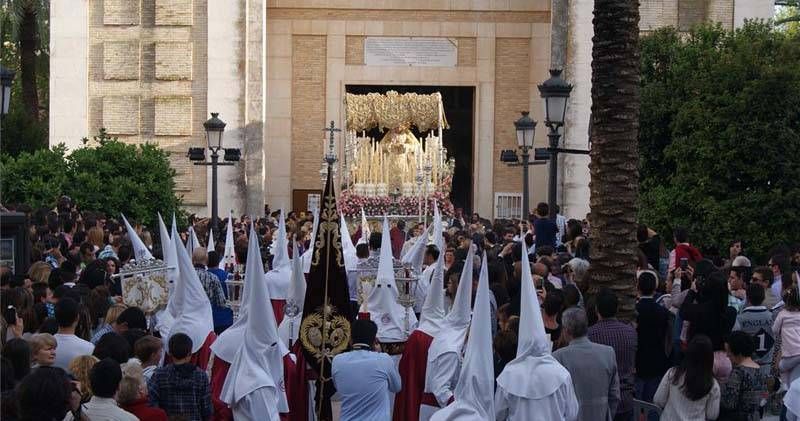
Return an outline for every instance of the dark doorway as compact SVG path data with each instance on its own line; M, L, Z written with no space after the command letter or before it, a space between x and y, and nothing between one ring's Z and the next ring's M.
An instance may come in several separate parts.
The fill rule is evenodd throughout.
M361 95L371 93L377 93L384 94L388 91L393 90L401 94L411 92L422 94L429 94L441 92L445 116L450 128L443 131L442 137L444 146L447 150L447 156L455 159L455 165L452 188L450 198L455 208L462 207L468 215L472 210L473 139L474 117L474 104L475 88L470 86L419 86L397 85L346 85L346 92ZM380 140L384 134L376 128L367 133L372 137ZM419 139L428 133L421 133L413 126L412 131Z

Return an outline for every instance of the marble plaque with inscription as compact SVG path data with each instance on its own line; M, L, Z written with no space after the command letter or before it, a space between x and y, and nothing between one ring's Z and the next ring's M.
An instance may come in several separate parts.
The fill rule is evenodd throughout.
M365 37L364 42L364 59L366 65L381 66L410 66L433 67L453 67L457 65L457 45L455 41L447 38L417 37Z

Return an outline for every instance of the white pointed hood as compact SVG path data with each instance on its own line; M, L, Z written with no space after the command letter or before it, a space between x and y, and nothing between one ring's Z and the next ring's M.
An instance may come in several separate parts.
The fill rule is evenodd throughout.
M159 212L158 216L160 237L163 259L164 263L170 268L167 273L167 277L169 297L166 308L157 313L157 320L156 329L160 332L163 337L167 336L178 313L174 298L175 294L175 290L179 281L179 272L177 254L173 242L161 216Z
M290 260L288 255L287 242L287 235L285 222L284 211L281 209L277 232L272 251L273 255L272 267L277 268L290 265Z
M443 326L445 317L444 302L444 252L443 247L444 243L442 235L442 221L436 204L434 201L433 241L440 253L439 257L434 265L434 272L431 278L426 297L421 310L420 317L420 323L418 329L431 336L435 336Z
M195 248L201 247L201 243L200 243L193 226L189 226L188 231L188 238L186 244L186 249L190 257L191 257L193 253Z
M473 264L475 253L475 246L470 246L461 274L456 294L451 310L445 317L440 330L431 344L428 355L428 363L431 363L443 354L450 352L461 353L470 323L472 294Z
M319 213L317 209L313 211L314 218L313 223L312 234L310 244L308 249L304 252L302 257L303 261L303 269L306 274L310 272L312 257L313 252L316 240L316 236L319 223Z
M186 248L179 246L179 241L173 241L173 245L176 250L179 270L179 280L172 296L177 314L167 339L176 333L185 333L192 339L192 353L197 352L203 345L209 333L213 331L213 322L211 304L198 277Z
M232 364L239 349L242 345L244 338L247 325L249 302L248 298L251 294L251 290L256 282L247 282L247 274L243 286L240 298L240 305L238 318L235 319L232 325L220 334L211 346L211 349L215 356L230 364ZM248 259L250 250L248 245Z
M277 234L274 240L273 254L274 254L272 270L266 273L265 278L272 299L279 300L284 300L287 298L289 287L291 283L291 275L292 269L288 255L285 222L283 210L281 211Z
M405 264L409 264L417 271L421 273L423 264L425 250L428 244L428 240L433 228L433 225L429 225L426 230L419 235L414 241L414 243L401 258L401 262Z
M433 415L431 420L449 420L468 421L489 420L495 418L494 395L494 368L492 338L490 316L490 303L486 255L484 251L473 312L472 322L469 329L469 337L458 381L454 391L454 402Z
M278 334L281 339L287 346L298 339L299 329L302 319L306 290L306 282L302 268L302 263L301 259L297 258L292 260L292 281L290 286L285 309L290 306L296 306L297 310L297 314L293 317L284 317L278 329ZM297 256L299 252L296 242L293 242L293 255Z
M422 331L431 336L435 336L441 329L444 324L445 317L443 280L444 272L444 262L443 253L442 252L434 265L434 271L428 291L420 313L420 322L417 329Z
M151 260L154 258L151 253L147 247L143 242L134 229L123 214L121 214L122 218L127 230L129 238L131 241L135 259L137 262L145 260Z
M214 235L213 230L212 228L209 228L209 233L207 245L207 250L208 252L215 251Z
M356 253L356 248L352 242L344 215L345 214L340 214L340 233L345 266L346 271L349 272L356 270L358 263L358 259Z
M417 320L412 310L407 310L397 302L398 294L395 278L388 219L384 216L380 256L376 282L367 299L367 308L370 314L370 319L375 322L378 328L376 338L383 343L404 342L408 336L405 330L405 317L408 312L409 334L416 326Z
M244 285L252 284L247 299L247 320L243 339L229 370L220 395L222 401L232 406L251 393L263 387L274 387L278 398L278 412L288 412L288 407L283 379L283 357L288 351L278 337L276 321L271 307L264 304L270 301L268 289L265 283L261 256L257 234L251 226Z
M371 235L371 231L363 208L361 208L361 236L357 242L357 244L368 244L369 236Z
M497 380L498 385L502 387L510 394L529 399L540 399L553 393L569 378L568 373L550 354L552 347L550 339L545 330L538 299L535 289L527 253L522 253L521 270L521 289L519 334L516 358L507 364ZM524 237L520 241L524 247Z
M439 210L438 205L435 200L433 204L434 208L433 225L432 239L432 243L437 246L439 250L441 255L443 255L445 251L445 243L443 235L443 226L441 214Z
M226 264L235 265L234 237L233 228L233 215L231 210L228 218L225 243L224 254L221 259L218 268L225 269Z

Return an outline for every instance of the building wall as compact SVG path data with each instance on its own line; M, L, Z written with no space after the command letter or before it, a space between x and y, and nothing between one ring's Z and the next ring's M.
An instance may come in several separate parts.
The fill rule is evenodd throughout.
M473 208L485 215L493 215L494 192L520 192L522 182L519 168L508 168L499 163L499 150L514 147L513 123L526 108L539 123L543 120L537 85L548 77L550 50L550 0L77 0L52 2L51 15L50 144L66 143L70 150L82 146L80 139L104 128L127 143L155 142L173 153L171 160L178 174L177 192L192 211L206 213L210 187L210 171L191 165L184 155L188 147L206 145L202 123L213 110L226 122L226 145L242 148L243 162L220 170L220 212L259 214L262 204L290 208L292 190L318 187L324 136L322 130L331 119L339 128L344 124L343 99L346 84L474 86L476 91L473 147ZM570 0L566 77L574 86L568 110L564 145L574 148L587 148L591 74L592 0ZM746 19L772 17L773 0L641 0L641 28L643 33L669 24L684 29L702 20L715 20L727 27L740 27ZM374 67L364 65L363 43L366 36L415 36L446 37L458 44L458 64L454 67ZM582 217L588 212L589 180L587 156L563 156L558 198L566 216ZM547 171L543 165L531 170L532 205L546 199ZM546 144L546 130L541 123L536 134L536 147Z
M104 0L88 2L88 134L95 134L103 127L111 135L130 143L154 142L171 152L170 161L177 172L176 191L188 205L203 205L206 200L206 168L191 165L185 157L187 147L204 145L204 133L201 123L206 119L207 69L207 48L206 0Z
M340 128L344 123L343 101L346 84L475 86L476 90L474 140L473 147L473 207L484 215L493 215L494 191L521 192L521 169L500 167L498 150L515 146L513 124L522 110L531 110L534 119L541 119L540 100L528 94L536 91L535 85L546 79L549 60L549 0L463 2L407 0L388 0L376 6L373 2L313 1L287 1L273 0L268 2L267 25L267 103L264 147L266 163L265 201L274 208L291 206L292 189L315 189L320 187L319 172L323 150L323 129L331 119ZM458 46L458 64L454 67L404 67L365 66L363 44L366 36L419 36L451 38ZM546 199L546 169L534 166L530 178L533 193L532 202ZM537 146L544 146L546 136L541 131L537 136ZM324 105L325 115L316 112Z

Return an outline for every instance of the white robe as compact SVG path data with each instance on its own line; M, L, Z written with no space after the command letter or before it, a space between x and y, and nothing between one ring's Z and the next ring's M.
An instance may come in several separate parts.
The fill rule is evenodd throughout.
M459 377L461 362L458 354L454 352L448 352L441 355L428 365L426 370L427 376L425 382L425 393L432 393L441 406L437 407L421 404L419 421L428 421L432 415L440 409L448 405L449 400L454 396L455 387Z
M415 290L415 296L414 313L420 314L428 292L435 269L435 263L425 268L420 277Z
M280 420L277 408L278 404L276 393L276 389L272 387L262 387L252 392L241 399L231 407L234 420L253 420L276 421Z
M498 384L495 396L495 408L497 415L496 420L501 421L572 421L577 420L579 407L571 380L562 384L553 394L540 399L528 399L509 394Z

